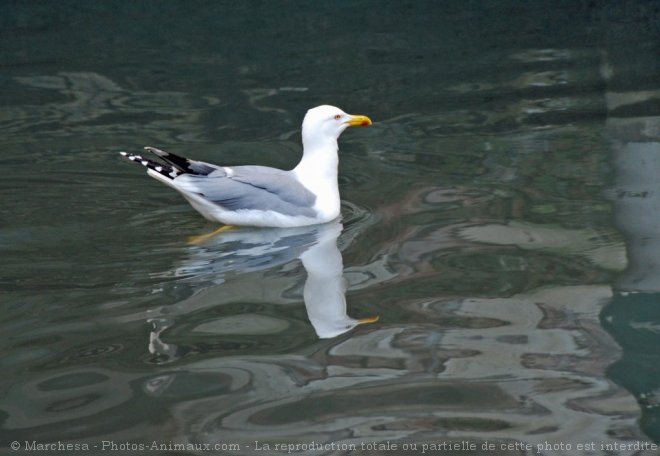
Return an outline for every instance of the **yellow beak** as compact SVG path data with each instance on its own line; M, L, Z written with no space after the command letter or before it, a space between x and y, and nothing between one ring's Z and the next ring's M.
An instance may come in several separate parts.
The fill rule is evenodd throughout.
M372 122L370 118L366 116L362 115L351 115L351 116L350 120L344 122L350 126L367 126L372 125Z

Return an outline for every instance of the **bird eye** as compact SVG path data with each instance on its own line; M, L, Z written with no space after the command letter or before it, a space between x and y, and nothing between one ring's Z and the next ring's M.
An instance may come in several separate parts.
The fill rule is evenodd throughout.
M341 119L341 115L338 114L334 116L334 119L337 120Z

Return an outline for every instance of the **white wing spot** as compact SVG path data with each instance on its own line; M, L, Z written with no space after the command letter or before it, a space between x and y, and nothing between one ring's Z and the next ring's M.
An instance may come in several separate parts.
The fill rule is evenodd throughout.
M160 166L156 166L155 169L158 172L162 172L163 168Z
M141 161L141 163L143 166L147 166L148 164L149 163L145 160L146 161Z

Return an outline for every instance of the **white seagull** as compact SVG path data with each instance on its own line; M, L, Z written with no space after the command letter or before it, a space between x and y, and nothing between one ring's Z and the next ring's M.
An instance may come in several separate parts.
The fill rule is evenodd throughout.
M289 227L326 223L335 219L340 215L340 199L338 187L338 137L348 126L367 126L373 123L367 116L348 114L336 107L324 105L309 110L303 120L302 129L303 157L295 168L288 171L262 166L222 166L189 159L151 147L144 148L161 158L164 163L126 152L119 152L123 157L147 167L147 174L180 192L191 205L206 218L227 225L252 226Z

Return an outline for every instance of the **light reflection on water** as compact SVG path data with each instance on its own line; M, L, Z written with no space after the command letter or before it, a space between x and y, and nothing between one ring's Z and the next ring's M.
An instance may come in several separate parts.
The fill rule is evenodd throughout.
M142 36L136 30L156 30L128 5L121 14L89 5L99 18L122 28L100 61L83 49L71 55L56 39L44 47L42 37L70 32L63 20L46 27L44 6L18 14L5 43L10 43L0 119L5 174L0 187L10 198L0 207L3 299L0 398L0 443L16 440L240 442L244 454L255 453L254 442L359 442L368 441L425 442L448 440L572 443L658 440L654 254L654 153L657 149L657 71L653 40L620 44L616 34L600 42L589 33L637 24L634 15L615 15L622 23L599 22L609 10L579 5L551 11L530 5L524 25L511 26L518 16L507 6L451 5L429 13L401 4L397 15L374 10L370 32L335 33L339 25L356 25L354 13L333 11L311 34L325 44L290 33L289 21L302 24L305 7L263 27L251 42L229 39L244 29L245 11L236 5L228 16L218 4L198 13L174 2L151 13L178 40L163 54L157 32ZM287 168L299 158L298 127L301 112L332 94L339 106L369 114L376 122L372 129L341 139L342 222L303 230L236 230L193 246L185 238L211 228L174 195L118 161L116 151L152 144L218 163L258 163ZM227 18L210 44L197 43L204 27L220 16ZM74 23L88 13L65 5L63 11ZM192 29L169 17L195 17L201 28ZM275 59L264 51L272 45L291 50ZM357 41L365 44L346 53L337 51ZM357 319L373 316L379 321L355 326ZM239 50L222 54L225 39ZM46 62L42 53L50 47L54 61ZM142 45L118 50L132 40Z

